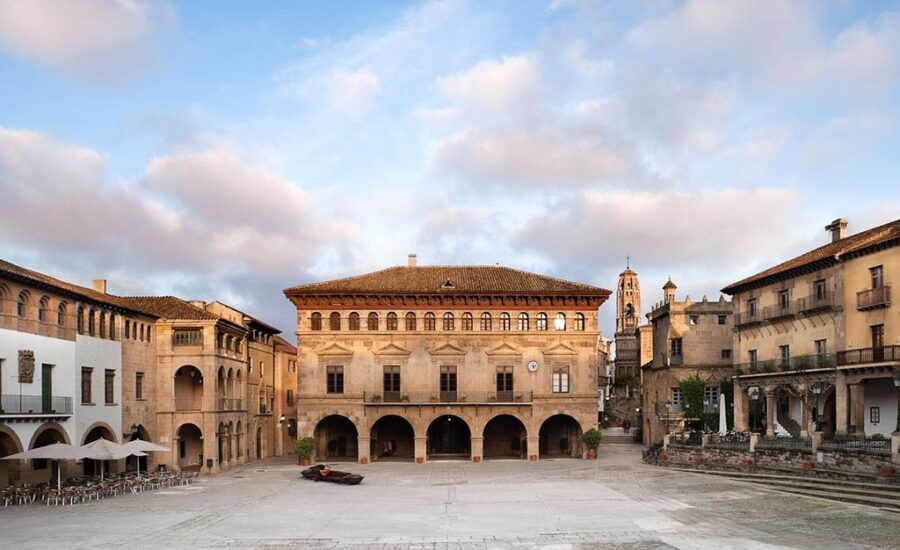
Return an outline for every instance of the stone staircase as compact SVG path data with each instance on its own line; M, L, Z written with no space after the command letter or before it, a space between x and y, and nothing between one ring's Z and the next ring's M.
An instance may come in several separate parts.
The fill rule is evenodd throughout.
M671 468L679 471L719 476L742 482L763 486L769 489L781 492L831 500L871 506L900 514L900 485L843 480L839 479L802 477L778 474L682 469Z
M786 433L783 435L789 435L793 438L800 438L801 427L798 422L791 418L789 414L778 414L776 421L776 434L781 436L778 429L779 425Z
M628 433L624 433L621 428L610 428L601 430L602 438L601 445L608 444L631 444L636 443L633 430Z

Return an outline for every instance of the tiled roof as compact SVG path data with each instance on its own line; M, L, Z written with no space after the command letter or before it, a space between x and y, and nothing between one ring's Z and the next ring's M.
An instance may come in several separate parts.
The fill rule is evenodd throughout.
M274 339L276 351L284 351L290 353L297 354L297 348L286 340L280 336L275 335Z
M212 303L217 303L226 308L228 308L240 314L250 322L257 324L273 334L281 334L281 330L241 310L218 300Z
M608 290L596 287L500 266L397 266L357 276L297 286L285 289L284 293L288 296L333 294L468 294L571 295L606 297L610 294Z
M893 241L900 241L900 219L891 222L820 247L768 269L729 285L721 290L725 293L732 294L745 287L765 284L781 275L786 275L790 272L818 262L826 262L835 263L843 256L877 245L884 244Z
M167 320L219 320L219 317L201 308L195 306L179 298L172 296L152 297L124 297L120 298L133 309Z
M50 288L62 293L73 295L81 299L129 310L138 313L144 313L151 316L155 315L136 308L120 297L96 291L90 288L84 287L63 281L42 273L24 268L4 260L0 260L0 273L15 279L23 280L29 283Z

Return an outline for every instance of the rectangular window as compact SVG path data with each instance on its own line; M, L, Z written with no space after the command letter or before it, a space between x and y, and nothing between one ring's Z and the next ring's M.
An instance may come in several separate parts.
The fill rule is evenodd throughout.
M699 316L697 315L690 315L689 318L689 324L693 326L697 325L699 321Z
M91 391L92 381L92 373L93 369L88 367L82 367L81 376L81 400L83 404L88 404L92 403L92 395Z
M552 374L552 393L569 393L569 368L567 367L553 367Z
M513 392L513 366L498 366L496 374L496 388L498 392Z
M878 424L880 421L880 407L876 406L872 406L870 409L870 423L874 424Z
M719 392L719 388L715 386L707 386L704 391L704 401L708 409L718 409Z
M789 307L789 290L780 290L778 297L780 309L782 311L786 311Z
M681 338L676 338L671 340L671 356L682 356L682 344L683 342Z
M383 390L385 393L385 399L387 402L388 393L394 392L395 393L399 393L401 380L400 369L400 365L393 365L389 366L384 366L383 373Z
M779 345L781 364L782 366L789 365L790 355L789 345Z
M110 369L106 369L105 372L104 384L104 388L105 404L111 404L115 403L115 394L114 390L115 374L115 370Z
M730 359L732 355L732 350L730 349L722 349L721 352L721 358L724 359Z
M677 410L681 408L682 402L682 395L680 387L675 387L671 389L672 393L672 401L673 407Z
M453 365L445 365L440 367L440 392L457 392L457 367Z
M202 344L202 329L176 329L174 332L174 345L197 345ZM141 338L143 339L143 334L141 334Z
M143 383L144 373L137 371L135 381L135 399L143 399Z
M753 349L754 350L748 350L748 354L749 362L751 366L755 367L757 363L758 358L757 355L757 350Z
M327 393L332 394L343 394L344 390L344 371L343 366L327 366Z
M823 356L827 353L826 340L822 339L823 340L815 340L815 347L817 356Z
M727 319L726 315L718 315L717 318L718 325L725 325L726 323L726 319Z
M870 268L871 281L871 285L873 289L882 288L884 283L883 269L881 265Z
M748 317L751 319L755 319L757 310L757 300L756 298L748 300Z
M815 297L817 302L820 301L825 300L827 296L827 292L826 281L825 279L815 280Z

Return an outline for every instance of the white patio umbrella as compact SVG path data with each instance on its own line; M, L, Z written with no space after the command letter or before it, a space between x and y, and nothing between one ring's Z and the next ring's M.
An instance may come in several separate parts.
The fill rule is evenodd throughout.
M130 441L122 445L124 448L142 454L135 454L135 456L146 456L146 452L169 452L170 448L140 439L135 439L137 440ZM137 474L140 475L140 465L138 460L137 470Z
M57 460L57 470L58 490L61 491L61 460L74 460L82 458L82 454L80 448L64 443L56 443L32 449L11 455L2 458L2 460L27 459L36 459Z
M147 456L140 451L127 449L125 446L101 437L101 438L80 447L78 449L81 454L81 458L85 458L102 461L107 460L118 460L132 455L139 456ZM103 465L101 461L101 482L104 477Z
M726 402L725 395L721 393L719 395L719 435L723 436L727 434L727 425Z

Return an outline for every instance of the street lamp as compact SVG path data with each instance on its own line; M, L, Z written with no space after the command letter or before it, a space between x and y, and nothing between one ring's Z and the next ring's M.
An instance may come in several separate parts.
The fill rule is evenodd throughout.
M665 415L666 432L667 436L669 433L669 417L672 406L672 401L667 399L665 402L666 416Z
M818 408L818 400L823 390L823 384L820 382L815 382L810 385L810 390L814 397L812 409L813 413L813 431L815 432L819 431Z
M896 432L900 432L900 372L894 374L893 380L894 384L898 389L898 404Z
M748 390L749 396L753 404L752 407L753 414L752 415L751 431L755 432L757 431L757 427L758 407L760 396L759 388L754 386Z

